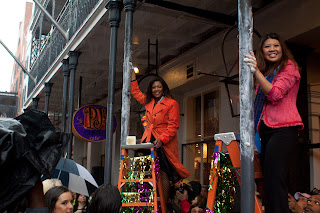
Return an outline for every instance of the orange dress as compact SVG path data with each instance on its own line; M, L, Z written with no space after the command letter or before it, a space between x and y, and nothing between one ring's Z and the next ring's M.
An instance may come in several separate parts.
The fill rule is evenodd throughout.
M177 132L179 127L179 105L174 99L166 97L160 102L154 106L155 102L155 99L152 99L149 103L145 104L146 100L146 95L140 91L137 81L131 82L131 92L134 98L141 104L145 106L146 110L146 117L147 125L141 141L153 142L150 140L152 134L156 139L159 138L163 143L162 148L165 152L166 156L173 166L178 174L184 179L190 176L190 172L183 166L179 159Z

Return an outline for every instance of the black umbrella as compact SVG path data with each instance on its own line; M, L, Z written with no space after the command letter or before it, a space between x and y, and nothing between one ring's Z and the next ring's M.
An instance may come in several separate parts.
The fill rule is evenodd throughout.
M15 205L18 200L24 196L26 192L30 190L35 184L42 174L50 177L61 156L68 141L69 136L65 133L58 132L52 124L45 113L34 110L28 110L28 111L12 120L6 120L0 121L0 169L1 173L0 178L0 212Z

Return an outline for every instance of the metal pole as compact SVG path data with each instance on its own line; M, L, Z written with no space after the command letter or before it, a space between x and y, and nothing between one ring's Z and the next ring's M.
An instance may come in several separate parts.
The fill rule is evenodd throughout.
M126 145L126 139L129 133L130 117L130 96L131 98L130 89L130 85L132 65L132 42L133 20L133 14L135 9L136 1L134 0L124 0L123 2L126 13L125 31L124 52L123 75L122 101L121 122L121 145Z
M109 24L111 29L110 40L109 68L108 91L107 115L106 136L105 164L104 177L104 183L111 184L112 162L111 163L112 155L113 121L113 116L114 88L116 60L117 46L117 34L120 20L121 2L114 0L110 0L106 6L109 11Z
M78 52L72 51L70 51L69 54L69 59L70 79L69 101L68 116L68 132L70 135L71 136L70 139L68 146L67 153L67 158L70 159L71 159L72 151L72 143L73 139L72 130L72 120L74 108L74 103L75 83L75 73L78 60Z
M63 66L64 78L63 95L62 104L63 102L62 113L62 132L66 132L66 120L67 104L68 86L69 77L70 73L69 68L69 59L64 59L62 60Z
M82 92L82 76L80 76L79 81L78 95L78 99L77 108L80 108L81 106Z
M238 19L239 41L239 71L240 79L239 77L240 107L240 135L241 143L240 147L241 151L241 212L250 213L254 213L254 194L255 190L254 179L254 127L253 92L253 77L248 66L244 62L244 56L248 54L253 50L252 46L253 42L252 35L253 37L253 26L252 9L251 0L238 0Z
M158 76L159 70L159 58L158 51L159 53L158 44L158 39L156 39L156 73Z
M39 8L47 17L51 22L63 36L67 42L69 40L69 36L68 32L64 30L60 24L56 22L57 21L53 18L52 17L48 12L37 0L33 0L35 3Z
M51 90L51 86L52 88L53 83L51 83L47 82L46 84L45 82L45 112L48 116L49 102L49 101Z
M39 99L40 98L34 98L32 99L33 101L32 109L37 110Z
M28 71L22 64L15 56L1 40L0 41L0 42L2 45L14 59L19 65L22 69L23 72L28 75L31 80L36 84L36 80Z

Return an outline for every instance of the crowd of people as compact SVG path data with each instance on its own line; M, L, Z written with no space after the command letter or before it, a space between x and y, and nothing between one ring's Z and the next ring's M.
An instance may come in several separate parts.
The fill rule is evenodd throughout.
M208 191L206 187L201 185L198 181L188 181L184 180L184 181L176 185L171 186L170 191L170 196L168 205L167 212L173 213L177 213L179 212L183 213L196 212L205 212L207 208L206 209L207 199L207 193Z
M50 180L50 184L38 182L35 187L31 189L28 195L29 208L25 211L28 213L81 213L90 212L99 213L112 212L116 213L121 212L122 208L121 196L118 188L109 184L103 184L94 192L90 198L84 195L73 193L67 188L63 186L56 180ZM177 184L171 186L169 200L167 206L167 212L172 213L200 213L211 212L207 207L207 197L208 189L197 181L189 181L185 180ZM288 207L292 213L320 213L320 190L314 188L310 193L302 193L298 192L293 196L288 193Z
M74 193L67 188L63 186L59 185L53 185L43 194L43 187L41 182L38 182L36 186L32 188L28 194L29 206L26 211L28 213L84 213L88 212L95 213L103 213L107 212L120 213L122 204L121 201L121 196L118 188L109 184L103 184L94 192L90 201L88 197L84 195L78 194L75 196L73 196Z
M118 188L109 184L103 184L94 192L90 200L87 196L71 192L68 188L65 187L57 180L48 179L43 184L39 181L34 188L31 189L28 195L29 207L26 211L28 213L84 213L89 212L100 213L111 212L115 213L120 212L122 207L121 196ZM198 181L190 181L184 180L184 181L170 187L170 196L168 204L167 212L174 213L189 213L206 212L207 196L208 191L206 187L201 185Z

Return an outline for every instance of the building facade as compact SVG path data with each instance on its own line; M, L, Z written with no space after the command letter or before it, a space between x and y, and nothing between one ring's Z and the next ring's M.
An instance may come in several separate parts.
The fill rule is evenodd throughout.
M28 42L27 38L28 34L28 27L31 16L32 16L33 4L32 2L26 2L25 9L25 13L24 17L22 21L19 25L19 38L17 48L15 55L18 60L26 67L28 67L29 59L27 56L28 50L27 46ZM18 100L17 104L18 114L20 114L24 111L22 111L23 107L24 99L26 96L26 89L24 85L24 81L25 75L18 63L14 62L14 64L11 77L11 84L10 91L18 94Z

